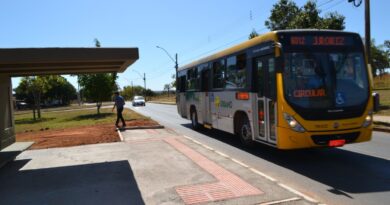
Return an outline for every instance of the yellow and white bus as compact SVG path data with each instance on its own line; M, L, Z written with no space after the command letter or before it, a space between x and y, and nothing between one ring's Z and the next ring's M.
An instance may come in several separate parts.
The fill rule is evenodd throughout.
M288 30L284 31L273 31L242 43L179 68L177 82L178 87L177 98L178 112L184 118L190 119L195 130L201 126L222 130L239 136L242 142L247 145L259 142L281 149L290 149L314 147L337 147L349 143L370 141L372 133L372 123L373 101L371 97L372 87L372 77L368 68L362 40L358 34L340 31L320 30Z

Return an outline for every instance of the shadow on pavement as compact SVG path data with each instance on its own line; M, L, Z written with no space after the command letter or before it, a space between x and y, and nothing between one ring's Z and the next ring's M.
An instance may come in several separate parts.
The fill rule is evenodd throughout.
M29 160L19 160L10 163L0 169L0 204L88 204L132 204L143 205L144 203L128 161L121 161L102 163L62 167L28 170L19 170L29 162Z
M216 130L209 130L203 129L198 132L252 154L258 157L288 169L331 187L328 191L338 195L344 195L351 198L346 192L353 193L385 192L390 191L390 164L389 160L383 159L346 150L335 148L303 149L299 150L279 150L259 143L252 148L242 146L238 137L228 133ZM191 124L182 124L183 127L191 128Z
M99 114L89 114L77 116L70 119L64 119L64 121L77 121L88 120L92 120L103 119L110 116L114 116L114 113L101 113Z

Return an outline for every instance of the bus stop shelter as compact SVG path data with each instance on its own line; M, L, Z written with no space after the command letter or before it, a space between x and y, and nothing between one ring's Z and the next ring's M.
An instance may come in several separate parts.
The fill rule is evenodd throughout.
M119 73L123 72L139 58L138 48L11 48L9 49L0 49L0 139L0 150L15 142L15 126L13 114L12 89L11 77L41 75L64 74L79 74L115 72Z

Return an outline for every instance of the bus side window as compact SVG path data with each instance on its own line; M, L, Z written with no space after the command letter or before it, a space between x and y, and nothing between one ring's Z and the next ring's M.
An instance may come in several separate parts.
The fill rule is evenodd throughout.
M179 79L178 86L179 84L179 91L181 92L185 92L186 90L186 76L184 75L185 76L181 76Z
M270 58L269 60L268 58L268 83L269 97L274 100L276 100L276 81L275 64L275 60L274 58Z
M213 75L213 88L224 88L225 72L225 64L224 59L222 59L218 61L213 63L212 65Z
M227 59L227 65L226 79L225 88L237 88L237 85L233 82L235 82L234 76L235 78L236 61L236 56L232 56L228 58Z
M245 88L246 86L246 54L241 54L236 56L232 56L227 59L227 71L225 88Z
M187 84L186 86L190 91L192 88L191 80L192 76L192 69L189 69L187 72Z
M200 79L200 83L201 91L205 91L205 92L209 91L210 87L209 85L210 83L210 76L209 64L207 63L201 65L199 71Z
M191 80L193 80L194 88L195 90L199 90L200 88L200 74L199 69L200 68L196 67L194 69L193 79Z
M264 71L263 62L259 59L258 58L255 62L255 65L257 69L257 75L258 91L258 95L259 97L263 97L264 95Z

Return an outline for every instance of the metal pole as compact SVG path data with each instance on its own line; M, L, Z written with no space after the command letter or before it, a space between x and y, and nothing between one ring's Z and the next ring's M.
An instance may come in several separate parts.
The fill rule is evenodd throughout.
M175 65L176 75L177 77L178 67L178 55L176 52L175 59Z
M177 94L178 92L177 86L178 84L178 55L176 52L175 59L175 69L176 73L175 71L176 81L176 90L175 88Z
M133 99L134 93L133 81L131 81L131 85L132 93L131 99L132 97Z
M144 79L143 77L144 83L144 89L145 95L146 97L146 92L147 94L146 89L146 75L144 72Z
M368 64L371 64L371 43L370 26L370 2L369 0L365 0L365 40L366 52L368 60Z

